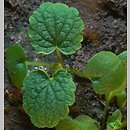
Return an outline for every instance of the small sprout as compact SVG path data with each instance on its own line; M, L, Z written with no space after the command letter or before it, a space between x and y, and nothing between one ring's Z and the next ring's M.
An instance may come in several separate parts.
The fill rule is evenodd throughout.
M116 130L126 125L126 121L124 121L124 125L121 121L121 111L117 110L106 120L110 99L114 96L116 96L118 104L121 110L126 102L126 95L125 91L127 80L126 72L127 70L127 51L125 51L118 55L118 56L113 53L109 51L102 51L94 55L89 61L85 67L85 72L81 72L73 68L67 67L63 62L61 54L69 55L74 53L81 48L81 42L83 41L83 37L82 32L84 28L84 24L82 20L79 16L78 10L74 8L61 3L44 2L36 9L30 17L29 20L30 25L28 33L32 43L32 45L38 53L49 54L55 50L58 58L58 62L54 63L47 63L35 61L26 61L26 55L24 51L20 46L15 44L9 47L6 53L6 66L13 85L17 87L22 87L23 101L23 107L25 111L29 116L32 122L36 127L43 128L47 127L51 128L55 127L56 130L104 130L107 121L107 130ZM98 122L86 115L81 115L73 119L68 117L69 113L69 108L75 101L75 95L76 87L71 75L67 71L71 72L81 77L87 78L91 80L93 88L98 94L105 94L106 98L106 105L104 111L104 117L100 127ZM53 71L52 77L50 78L46 71L41 71L47 69L44 67L50 68L51 72ZM39 67L35 67L33 71L27 71L27 65L40 66ZM41 68L42 70L38 70L38 68Z
M107 130L119 130L120 129L122 125L121 120L122 120L122 116L120 110L117 109L117 110L113 112L111 116L108 117L107 126Z

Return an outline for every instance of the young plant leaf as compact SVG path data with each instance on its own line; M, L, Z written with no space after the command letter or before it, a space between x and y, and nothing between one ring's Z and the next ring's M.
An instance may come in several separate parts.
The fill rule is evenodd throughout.
M5 59L6 63L6 67L8 71L9 75L11 79L12 84L17 87L21 87L24 79L26 77L27 73L27 67L25 63L26 59L26 55L23 49L23 48L18 45L15 44L11 46L7 49L6 55L5 53L6 61Z
M109 100L113 97L122 92L123 90L124 92L126 87L127 81L127 79L126 74L125 74L123 83L119 86L119 88L114 90L110 93L109 94ZM126 71L125 70L125 72L126 72Z
M100 94L108 94L117 89L121 86L125 78L125 67L122 63L121 59L113 53L108 51L103 51L98 53L91 58L86 66L85 70L88 75L88 77L92 82L93 87L96 92Z
M117 109L117 110L113 112L111 116L108 117L107 126L107 130L119 130L117 129L121 128L122 123L121 122L122 116L120 110Z
M67 106L71 106L74 102L75 100L75 96L74 92L76 89L75 85L70 74L65 70L60 70L55 73L54 74L52 78L51 78L44 72L40 70L36 70L29 73L29 74L24 81L23 86L23 106L25 110L26 113L30 116L32 123L36 126L40 128L48 127L49 128L55 127L58 123L60 119L61 120L67 117L69 112L69 107Z
M126 103L127 99L127 95L125 91L122 91L122 92L116 95L117 103L119 105L121 112Z
M127 51L125 51L121 53L117 56L121 59L121 60L123 64L125 67L125 72L124 79L123 83L119 86L119 88L113 91L109 94L110 99L111 98L119 94L124 91L125 91L125 89L127 85Z
M79 116L74 119L73 119L70 117L68 117L63 120L61 120L55 128L57 129L55 130L99 130L99 123L95 120L86 115L81 115Z
M61 3L59 3L43 2L38 9L36 9L30 17L29 20L30 26L28 34L31 39L32 43L32 45L36 50L39 54L40 53L48 54L52 52L57 48L64 54L67 55L72 54L77 50L81 48L81 43L83 40L82 31L84 27L84 26L83 22L79 16L79 13L77 9L73 8Z

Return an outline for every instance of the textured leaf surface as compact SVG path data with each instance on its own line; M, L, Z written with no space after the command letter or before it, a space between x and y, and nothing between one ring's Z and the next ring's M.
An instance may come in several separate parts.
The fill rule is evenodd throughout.
M39 53L41 53L48 54L52 52L57 48L64 54L66 55L74 53L77 50L81 48L81 43L83 39L82 32L84 26L83 22L79 16L79 13L77 9L70 7L64 4L59 3L43 2L38 9L33 12L29 19L30 27L28 34L32 41L32 46L35 47L36 51Z
M73 119L69 117L68 117L63 120L61 120L55 128L57 129L55 130L99 130L99 126L97 121L93 119L86 115L81 115L77 117L78 118Z
M91 58L86 66L86 72L88 75L89 79L93 80L92 81L92 84L95 91L100 94L107 94L117 89L121 86L124 81L125 77L125 67L122 62L120 58L113 53L108 51L103 51L98 53Z
M55 126L56 126L60 119L63 119L67 117L70 109L67 107L73 104L75 100L75 96L74 92L76 88L71 76L71 75L64 70L60 70L55 73L52 78L49 78L47 74L44 72L40 70L35 70L37 71L33 71L28 75L24 81L23 86L23 105L26 112L30 117L33 124L38 127L41 128L47 127L51 128Z
M5 57L6 55L6 66L10 77L13 85L18 87L22 86L23 81L27 74L27 67L25 63L26 59L26 54L24 52L23 48L18 45L14 44L15 45L10 46L7 51Z
M113 112L111 116L108 117L107 126L107 130L117 130L121 127L122 123L121 122L122 116L120 110L117 109L117 110Z

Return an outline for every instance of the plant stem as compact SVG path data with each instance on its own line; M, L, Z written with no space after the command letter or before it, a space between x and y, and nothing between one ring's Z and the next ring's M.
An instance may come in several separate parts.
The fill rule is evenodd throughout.
M77 75L81 77L88 78L89 79L87 74L83 72L77 70L73 68L68 67L64 67L64 69L66 69L68 71L72 72Z
M26 61L26 65L33 65L40 66L44 66L52 68L53 66L57 64L58 63L46 63L42 62L30 61ZM81 77L88 78L89 79L88 75L85 73L77 70L73 68L68 67L64 67L63 65L63 68L70 72L72 72L77 75ZM61 64L62 59L60 59L60 64L62 65L64 64Z
M107 98L106 100L106 103L104 111L104 116L102 120L101 129L99 130L104 130L105 125L107 116L109 103L110 100L107 100L108 99L110 98Z
M56 55L57 53L59 63L64 67L64 65L61 54L58 48L56 50Z
M51 63L38 62L34 61L26 61L26 65L33 65L40 66L53 67L54 66L54 62L53 64Z

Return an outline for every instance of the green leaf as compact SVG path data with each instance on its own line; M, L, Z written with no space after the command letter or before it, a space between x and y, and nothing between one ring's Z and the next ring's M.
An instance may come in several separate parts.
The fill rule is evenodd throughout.
M81 115L79 116L74 119L73 119L69 117L68 117L63 120L61 120L55 128L57 129L55 130L99 130L99 123L95 120L86 115Z
M99 130L99 123L98 122L87 115L81 115L75 118L75 120L79 121L81 123L86 124L86 129L84 130Z
M122 124L121 122L122 116L120 110L117 109L117 110L113 112L111 116L108 117L107 126L107 130L119 130L117 129L121 128Z
M119 94L124 91L125 91L125 89L127 86L127 51L125 51L121 53L117 56L121 59L121 60L123 64L125 67L125 72L124 79L123 83L119 86L119 88L113 91L109 94L110 99L111 98L117 95L118 94Z
M38 9L36 9L30 17L29 20L30 26L28 34L31 39L32 43L32 45L36 50L39 54L40 53L48 54L52 52L57 48L64 54L67 55L72 54L77 50L81 48L81 43L83 40L82 31L84 27L84 26L83 22L79 16L79 13L77 9L73 8L61 3L59 3L43 2Z
M86 66L85 70L87 74L89 79L92 81L92 85L95 91L100 94L108 94L117 89L121 86L124 81L125 77L125 67L122 63L122 62L119 57L114 54L114 53L107 51L102 51L96 54L91 58Z
M10 77L13 85L17 87L21 87L24 79L26 77L27 73L27 67L25 63L26 59L26 55L23 49L23 48L18 45L15 44L11 46L7 49L6 55L5 53L6 61L5 59L6 63L6 66Z
M127 95L125 91L120 92L122 93L117 94L116 98L117 100L117 102L120 108L120 110L122 110L126 103L127 99Z
M118 55L121 60L122 60L123 64L127 67L127 51L124 51Z
M29 73L29 74L24 81L23 86L23 106L25 110L26 113L30 116L32 123L36 126L40 128L48 127L49 128L55 127L59 121L60 120L65 118L68 116L69 110L68 106L70 106L74 103L75 99L75 95L74 92L76 88L74 83L70 74L65 71L67 70L60 70L55 73L54 74L52 78L51 78L44 72L40 70L36 70Z
M127 79L126 74L125 74L123 83L119 86L120 87L114 90L110 93L109 94L109 100L113 97L122 92L123 90L124 92L126 87L127 81ZM125 72L126 72L126 71L125 70Z

